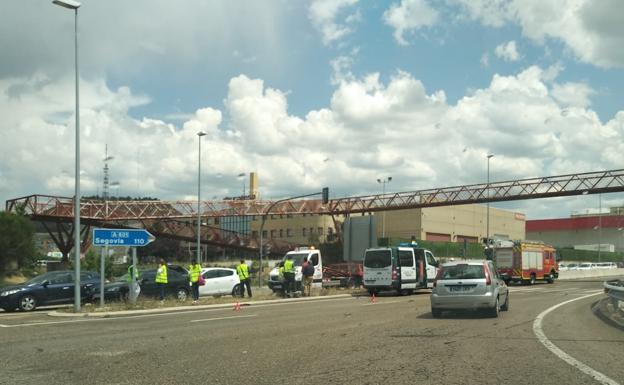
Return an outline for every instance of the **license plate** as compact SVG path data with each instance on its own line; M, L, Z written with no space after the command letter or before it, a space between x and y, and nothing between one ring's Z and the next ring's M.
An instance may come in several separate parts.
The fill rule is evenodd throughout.
M454 292L458 292L469 291L470 289L470 287L466 286L450 286L450 291Z

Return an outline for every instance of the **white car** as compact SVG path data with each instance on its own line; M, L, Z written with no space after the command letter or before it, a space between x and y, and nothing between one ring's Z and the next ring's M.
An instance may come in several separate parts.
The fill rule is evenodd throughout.
M240 288L240 281L235 269L227 268L220 268L216 267L214 268L202 268L201 273L205 280L205 285L199 287L199 292L200 296L205 296L238 295Z

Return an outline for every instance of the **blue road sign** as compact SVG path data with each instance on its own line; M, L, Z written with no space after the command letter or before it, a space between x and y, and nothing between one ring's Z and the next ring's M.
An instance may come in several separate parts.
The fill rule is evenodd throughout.
M93 237L92 244L95 246L125 246L138 247L145 246L156 239L155 237L147 231L143 229L93 229Z

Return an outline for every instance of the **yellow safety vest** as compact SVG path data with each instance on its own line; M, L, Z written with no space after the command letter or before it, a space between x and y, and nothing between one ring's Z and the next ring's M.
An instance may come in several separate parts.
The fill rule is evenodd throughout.
M248 267L246 264L240 264L237 268L236 270L240 280L242 280L241 281L246 279L249 278L249 274Z
M282 266L281 265L278 269L279 277L282 278L283 278L284 272L284 267Z
M128 268L128 276L127 281L132 283L134 265L130 265ZM138 268L136 268L136 273L135 273L137 281L139 278L140 274Z
M201 266L198 264L191 264L193 265L189 265L189 276L190 282L194 283L199 281L199 277L201 273Z
M290 259L287 259L284 263L284 272L287 273L293 273L295 272L294 267L294 261Z
M168 283L167 274L167 269L166 265L161 265L158 270L156 275L155 282L158 283L164 283L164 284Z

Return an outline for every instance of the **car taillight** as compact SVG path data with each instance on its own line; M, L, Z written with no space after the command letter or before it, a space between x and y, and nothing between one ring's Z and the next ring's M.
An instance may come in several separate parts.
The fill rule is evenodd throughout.
M392 280L396 280L397 278L397 272L395 268L393 268L392 273Z
M487 264L484 263L484 269L486 281L486 285L491 285L491 275L488 268Z
M433 287L437 287L437 281L441 278L442 274L442 268L440 268L437 273L433 283Z

